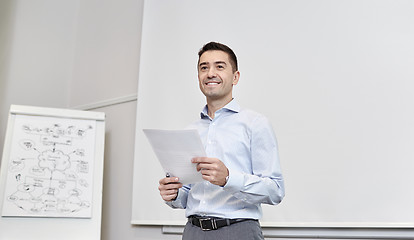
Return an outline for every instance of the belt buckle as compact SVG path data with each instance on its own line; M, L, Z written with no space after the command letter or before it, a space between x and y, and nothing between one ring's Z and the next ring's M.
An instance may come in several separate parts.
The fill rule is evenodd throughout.
M204 219L199 219L200 227L203 231L216 230L217 228L216 222L215 219L209 218L202 218ZM207 226L209 225L204 223L210 223L210 226Z

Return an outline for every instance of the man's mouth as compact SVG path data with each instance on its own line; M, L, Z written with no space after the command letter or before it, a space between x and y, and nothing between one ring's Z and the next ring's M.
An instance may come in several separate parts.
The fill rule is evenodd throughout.
M221 83L217 81L216 81L209 81L204 84L206 85L217 85Z

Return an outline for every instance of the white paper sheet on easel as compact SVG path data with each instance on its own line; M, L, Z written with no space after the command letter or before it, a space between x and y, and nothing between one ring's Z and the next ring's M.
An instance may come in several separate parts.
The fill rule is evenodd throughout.
M171 130L149 129L143 129L143 130L149 141L155 153L165 172L170 174L172 176L179 177L179 181L184 184L188 184L203 181L201 174L196 169L196 164L190 162L193 157L202 157L206 156L204 148L197 130Z

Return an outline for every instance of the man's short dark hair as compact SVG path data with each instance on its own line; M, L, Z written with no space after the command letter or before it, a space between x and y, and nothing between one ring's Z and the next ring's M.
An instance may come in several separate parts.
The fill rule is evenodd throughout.
M225 45L217 42L209 42L202 47L198 53L199 59L199 61L201 56L204 52L209 51L213 51L215 50L222 51L228 54L230 63L232 67L233 73L237 71L238 69L237 57L236 56L232 49Z

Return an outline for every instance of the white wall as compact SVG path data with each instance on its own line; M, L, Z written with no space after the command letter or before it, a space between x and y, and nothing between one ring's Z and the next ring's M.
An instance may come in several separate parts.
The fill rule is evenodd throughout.
M70 91L69 106L76 106L93 103L93 102L116 98L132 94L136 94L137 90L140 39L141 33L141 26L143 6L143 0L129 0L115 1L111 0L99 1L86 0L88 1L80 1L78 15L76 19L78 23L75 43L76 47L73 65L73 75L70 84Z
M5 95L7 92L7 80L9 66L11 38L12 28L12 14L14 9L14 5L12 4L13 0L5 0L0 2L0 108L1 112L0 117L0 152L2 152L7 118L7 111L3 111L8 105L5 100Z
M162 234L162 227L140 226L130 225L132 198L132 173L135 126L136 102L130 101L115 105L105 106L105 101L125 97L130 100L137 91L138 72L143 4L143 0L124 0L120 1L108 0L39 0L35 1L19 0L1 0L0 6L0 152L2 152L7 113L10 103L51 107L76 107L95 106L95 111L104 111L107 116L102 230L102 239L109 240L123 239L128 240L182 239L179 234ZM301 235L304 231L311 235L310 230L298 229L281 229L278 231L289 235ZM320 235L322 230L316 230L313 236Z
M77 5L78 1L55 1L51 0L35 1L16 1L6 0L0 2L0 71L0 105L2 112L0 120L1 133L3 137L6 124L6 115L10 104L35 104L44 106L61 107L66 105L68 96L67 84L71 78L74 49L75 25Z

